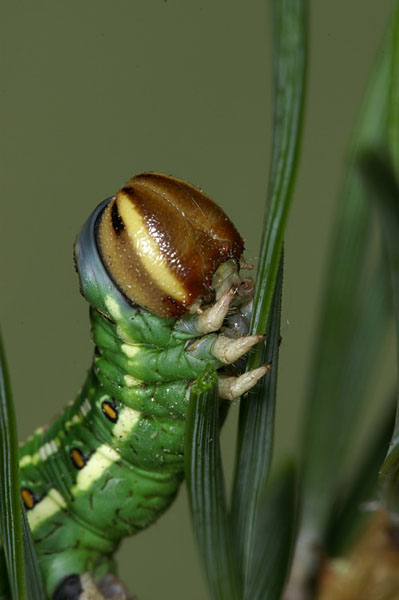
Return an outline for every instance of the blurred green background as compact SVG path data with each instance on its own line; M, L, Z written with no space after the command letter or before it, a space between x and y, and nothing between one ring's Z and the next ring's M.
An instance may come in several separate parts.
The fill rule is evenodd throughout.
M194 0L42 1L25 1L3 3L1 25L2 62L2 170L0 214L0 318L6 345L22 439L52 416L73 397L82 382L91 359L87 306L80 296L72 260L72 244L81 225L97 203L114 192L132 175L148 169L170 173L200 186L226 210L245 238L248 258L256 261L261 231L271 143L271 58L270 3L265 0L230 1ZM348 141L370 69L384 31L391 5L390 0L335 1L311 1L309 82L302 155L286 243L286 263L276 442L276 457L296 452L307 371L316 324L326 258ZM184 489L175 504L156 526L124 543L120 555L121 575L141 600L205 600L207 596L191 532ZM388 349L377 368L372 394L378 403L392 382L393 360ZM222 436L228 472L233 462L234 434L238 409L234 406Z

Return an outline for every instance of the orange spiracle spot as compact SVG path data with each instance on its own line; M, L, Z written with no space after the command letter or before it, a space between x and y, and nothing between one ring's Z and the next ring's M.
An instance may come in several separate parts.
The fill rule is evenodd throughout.
M81 469L85 466L86 462L86 461L82 452L77 448L72 448L70 452L70 457L73 464L77 469Z
M115 405L109 401L103 401L101 407L102 405L102 410L105 417L111 421L111 422L116 423L118 419L118 414Z
M21 491L21 495L25 508L28 510L32 509L35 506L36 502L35 496L31 490L27 488L22 488Z

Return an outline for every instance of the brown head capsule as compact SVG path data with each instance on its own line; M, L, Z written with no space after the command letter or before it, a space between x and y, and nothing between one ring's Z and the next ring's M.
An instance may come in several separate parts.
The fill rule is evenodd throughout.
M229 259L239 259L244 249L243 240L223 210L197 188L177 178L161 174L147 173L131 178L109 203L100 218L97 233L97 241L102 258L109 273L123 294L133 302L161 317L180 316L197 300L207 295L214 274L219 265Z

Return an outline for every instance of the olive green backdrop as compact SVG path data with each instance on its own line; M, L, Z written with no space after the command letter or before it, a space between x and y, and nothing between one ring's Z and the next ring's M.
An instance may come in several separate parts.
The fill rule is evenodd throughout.
M0 318L7 347L21 438L52 417L76 392L91 361L87 307L79 294L72 259L72 244L80 226L97 203L114 192L131 175L146 170L160 170L199 185L225 209L246 238L247 256L256 261L264 206L271 141L271 108L270 1L162 0L10 1L2 3L1 29L2 59L1 101L3 170L0 210ZM287 238L277 436L277 457L296 450L301 409L323 273L347 142L372 61L385 27L391 0L312 1L308 100L302 158ZM173 508L156 526L123 544L120 555L121 573L141 600L205 600L207 596L191 532L184 490ZM227 465L232 467L236 406L222 435ZM377 382L371 392L378 398L391 380L389 357L376 366Z

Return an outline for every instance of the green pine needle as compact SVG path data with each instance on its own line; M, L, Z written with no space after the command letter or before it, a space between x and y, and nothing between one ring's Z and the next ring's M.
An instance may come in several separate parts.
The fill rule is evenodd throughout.
M185 436L185 472L193 525L201 557L208 581L212 600L237 600L241 598L240 591L239 572L234 551L226 501L219 440L220 416L217 384L218 380L217 374L210 366L195 382L191 389Z
M30 531L21 504L19 477L19 458L17 433L14 408L12 400L11 390L2 339L0 334L0 496L2 500L0 526L2 539L8 572L10 588L13 600L43 600L44 595Z

